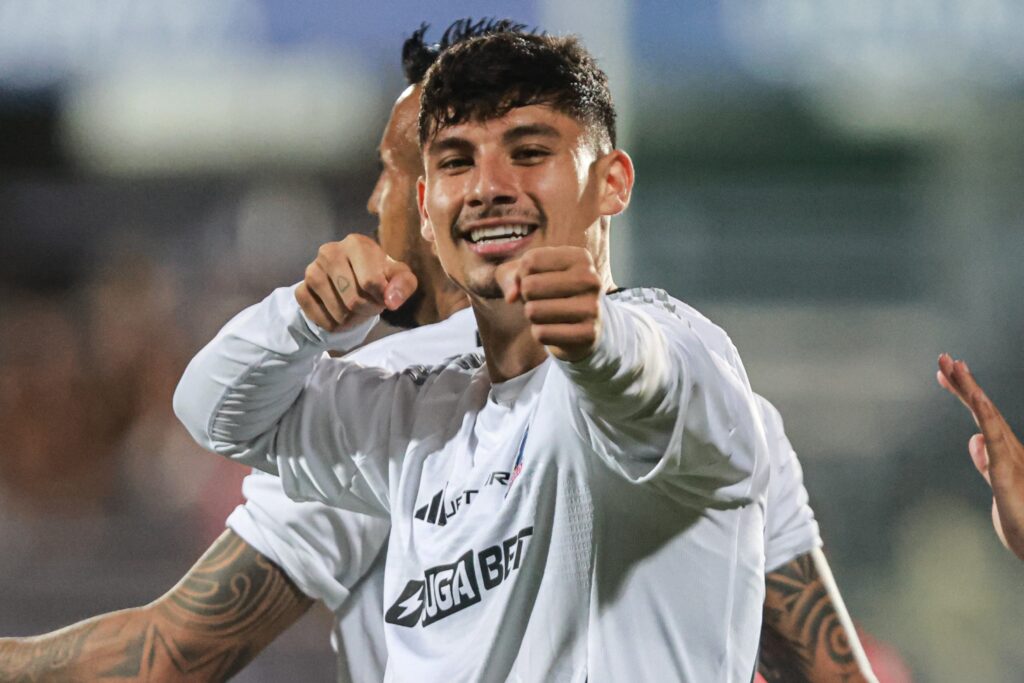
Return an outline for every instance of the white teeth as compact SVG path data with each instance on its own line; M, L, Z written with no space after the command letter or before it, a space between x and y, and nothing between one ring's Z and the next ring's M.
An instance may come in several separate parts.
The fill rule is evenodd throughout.
M528 234L530 230L528 226L519 224L520 225L504 225L478 228L471 231L469 235L470 241L475 243L484 240L496 242L500 241L504 242L519 238L524 237Z

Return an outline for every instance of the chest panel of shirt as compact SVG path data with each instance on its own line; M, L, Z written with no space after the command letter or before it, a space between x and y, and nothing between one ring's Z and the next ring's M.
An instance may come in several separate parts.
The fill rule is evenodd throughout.
M530 445L528 432L532 417L539 407L547 373L546 367L522 379L524 387L502 386L510 400L497 400L483 376L473 378L459 424L450 425L445 440L418 444L407 455L398 492L400 503L393 512L393 524L400 525L398 539L422 567L445 561L466 548L489 546L503 540L505 535L531 525L533 518L526 494L513 494L516 488L526 488L513 473L517 462Z
M472 424L441 451L408 463L407 481L417 469L424 473L417 491L427 491L452 474L452 463L461 460L486 478L496 462L505 468L513 467L522 450L522 469L506 486L492 484L440 526L419 518L407 502L393 519L391 551L400 550L401 561L388 563L384 609L392 610L388 636L418 651L442 657L456 649L453 641L488 642L478 634L503 625L527 622L535 604L575 617L561 620L557 629L544 619L531 622L523 641L522 657L529 655L536 661L558 661L557 652L574 650L574 640L583 633L589 593L592 507L587 480L587 458L581 453L580 442L564 419L569 403L565 377L548 366L534 396L506 414L499 410L483 419L501 418L505 438L472 440L473 433L482 436L489 430L475 431ZM437 620L433 596L424 598L422 608L417 600L431 588L438 572L462 572L471 581L462 598L470 604ZM422 609L424 618L408 619L411 609ZM485 655L492 664L502 655L494 651ZM420 493L418 502L420 511L430 497ZM423 593L416 594L416 583L427 586ZM492 456L487 444L499 443ZM564 663L572 668L572 657Z

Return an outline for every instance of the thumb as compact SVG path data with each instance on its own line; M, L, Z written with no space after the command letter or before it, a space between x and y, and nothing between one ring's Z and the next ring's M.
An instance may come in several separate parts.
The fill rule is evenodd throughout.
M520 296L520 284L519 259L515 259L498 266L495 272L495 279L504 296L505 301L509 303L514 303Z
M985 443L985 437L981 434L976 434L969 440L969 451L973 464L986 481L991 486L989 471L989 459Z
M384 292L384 304L390 310L396 310L415 292L418 286L418 280L407 264L388 257L385 263L384 272L387 282Z

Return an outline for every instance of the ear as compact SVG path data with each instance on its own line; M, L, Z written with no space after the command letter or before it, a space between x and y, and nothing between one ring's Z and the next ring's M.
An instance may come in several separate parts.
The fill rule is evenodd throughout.
M611 216L619 214L628 207L634 182L634 168L631 158L623 150L613 150L599 160L599 171L602 177L602 184L599 209L602 216Z
M433 244L434 240L434 231L427 212L425 200L425 180L423 176L420 176L417 181L417 202L421 225L421 234L424 239Z

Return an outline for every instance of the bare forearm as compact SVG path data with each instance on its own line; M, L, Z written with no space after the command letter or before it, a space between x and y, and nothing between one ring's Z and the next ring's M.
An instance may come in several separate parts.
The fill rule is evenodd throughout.
M144 636L152 620L148 608L135 608L96 617L47 634L33 637L0 639L0 681L34 681L53 680L57 677L66 680L104 680L111 677L124 678L124 662L132 659L131 651Z
M281 571L231 532L225 532L181 581L163 597L148 606L102 615L46 635L29 638L0 639L0 681L80 680L99 681L223 681L239 671L274 638L303 614L312 604Z
M823 683L830 682L873 683L875 679L863 656L856 633L844 625L845 608L834 601L811 553L806 553L767 575L759 671L769 683Z

